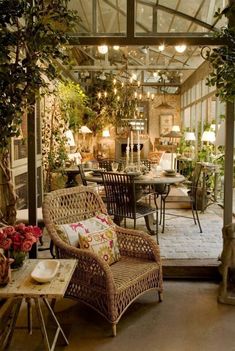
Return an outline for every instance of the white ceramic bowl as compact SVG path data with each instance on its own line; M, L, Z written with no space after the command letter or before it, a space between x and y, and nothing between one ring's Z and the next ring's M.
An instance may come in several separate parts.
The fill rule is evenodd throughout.
M45 283L51 281L55 276L58 270L60 263L58 260L50 259L52 260L43 260L37 263L37 264L31 274L31 277L38 282L43 283Z

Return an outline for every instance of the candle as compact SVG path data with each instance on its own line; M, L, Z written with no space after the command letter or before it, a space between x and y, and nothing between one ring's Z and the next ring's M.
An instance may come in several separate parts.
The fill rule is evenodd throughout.
M127 146L128 150L130 145L129 144L129 136L127 139Z
M130 149L128 145L126 148L126 167L130 166L129 165L129 151Z
M138 168L140 168L140 135L138 130L137 132L137 156Z

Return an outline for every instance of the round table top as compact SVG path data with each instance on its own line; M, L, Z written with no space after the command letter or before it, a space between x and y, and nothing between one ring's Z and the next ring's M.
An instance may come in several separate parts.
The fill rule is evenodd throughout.
M182 175L178 173L176 175L172 176L167 176L163 174L159 176L154 176L150 171L148 174L139 176L134 179L135 184L145 185L160 184L169 184L180 183L184 181L185 177ZM85 176L87 181L99 183L102 183L102 179L101 176L93 175L91 173L87 173Z

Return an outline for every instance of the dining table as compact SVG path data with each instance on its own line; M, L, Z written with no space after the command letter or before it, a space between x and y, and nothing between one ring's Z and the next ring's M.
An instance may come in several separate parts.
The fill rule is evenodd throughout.
M149 185L153 190L153 194L154 192L154 187L156 191L156 185L163 185L163 186L167 185L169 188L168 194L169 193L171 185L181 183L185 181L185 177L181 174L180 173L170 174L165 173L164 171L158 174L152 171L149 172L145 174L135 175L133 174L134 178L134 182L136 186L145 188ZM102 179L101 172L103 172L98 170L94 170L94 171L85 172L85 176L86 180L90 182L94 182L98 184L102 184ZM150 228L154 225L154 219L152 215L148 215L145 219L146 226L149 232L153 232L154 231ZM157 205L156 201L154 201L156 206L158 206Z
M144 185L142 186L161 184L168 184L168 185L180 183L184 181L185 181L185 177L182 174L178 173L171 175L165 174L164 171L158 175L155 175L153 171L147 172L149 173L138 175L134 175L134 183L137 185ZM101 184L102 184L102 181L101 170L100 173L96 170L93 171L85 172L85 177L87 181L94 182Z

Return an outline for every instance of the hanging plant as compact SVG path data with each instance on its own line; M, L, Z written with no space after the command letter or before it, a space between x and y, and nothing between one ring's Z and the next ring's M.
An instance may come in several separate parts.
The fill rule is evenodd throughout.
M222 11L215 12L215 17L220 19L224 15L229 21L229 27L222 27L215 35L223 40L227 45L211 49L206 47L202 48L202 55L205 60L209 62L211 67L211 71L207 80L207 86L216 86L217 90L216 95L220 97L221 101L228 101L233 102L235 95L235 27L234 23L235 13L235 4L233 3Z
M59 105L61 110L62 116L67 123L68 123L68 127L76 132L78 131L80 127L84 124L84 116L87 112L88 108L87 103L88 105L88 98L84 92L80 85L74 82L62 82L58 84L58 95Z
M77 14L67 8L68 1L64 0L46 1L48 0L36 0L33 2L26 0L2 0L0 3L0 166L3 176L2 183L5 183L7 187L7 198L6 213L2 215L4 221L8 223L13 223L16 215L16 198L13 186L11 180L11 174L9 164L9 153L8 151L11 137L18 136L23 114L25 111L33 113L34 109L35 95L39 95L40 87L46 89L49 81L52 81L55 77L59 77L60 73L56 65L56 58L63 62L68 62L68 57L63 46L68 42L68 38L65 33L70 32L75 24L79 20Z

